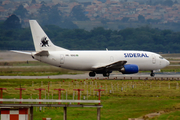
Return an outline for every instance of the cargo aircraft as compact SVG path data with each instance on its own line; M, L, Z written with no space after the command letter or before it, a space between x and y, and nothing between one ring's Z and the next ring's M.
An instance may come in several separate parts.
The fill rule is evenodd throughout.
M154 71L165 67L169 65L169 61L164 58L160 55L152 52L142 51L132 51L126 50L110 51L106 49L107 50L101 51L85 51L87 50L79 51L74 51L70 50L54 45L46 34L40 26L36 20L31 20L29 21L35 48L36 51L31 53L29 52L17 51L13 51L15 52L27 54L31 55L32 57L33 58L41 62L42 62L55 66L67 69L85 71L92 71L88 73L90 77L95 77L97 73L98 74L102 74L105 77L109 77L110 73L113 71L118 71L122 73L123 74L132 74L137 73L140 71L151 71L150 76L154 76L155 75Z

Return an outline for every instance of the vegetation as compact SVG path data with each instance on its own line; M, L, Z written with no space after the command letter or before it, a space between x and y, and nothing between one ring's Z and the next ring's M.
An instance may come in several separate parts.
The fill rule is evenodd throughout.
M166 119L173 120L179 120L180 118L180 111L170 111L158 117L153 118L152 120L168 120Z
M29 61L25 62L0 62L0 76L37 76L54 75L71 74L79 74L84 72L81 71L76 71L64 69L56 67L43 63L36 61Z
M63 29L59 27L51 25L43 27L45 31L54 43L59 46L69 49L74 50L86 50L84 49L93 50L105 50L106 47L110 50L144 50L158 52L169 53L167 52L173 53L177 53L179 52L180 38L180 33L178 32L174 32L170 30L161 30L153 28L146 26L138 28L127 28L122 30L116 31L118 30L107 30L102 27L95 28L91 31L87 31L82 29L72 29L74 30L67 29ZM0 49L3 50L15 49L32 50L34 49L31 33L29 28L13 29L4 29L0 27L0 41L1 41L0 45Z
M178 111L180 107L179 104L180 97L179 93L179 89L180 81L174 81L142 80L81 80L59 79L33 79L35 80L30 79L24 80L26 79L14 79L10 80L4 79L0 79L0 87L7 88L3 93L3 98L19 98L19 93L14 89L18 87L27 88L21 93L23 93L22 97L25 99L31 98L35 99L38 98L38 91L34 88L46 88L42 92L42 98L45 98L45 93L47 98L52 99L52 94L54 99L58 99L58 92L53 89L58 88L63 88L66 90L62 92L62 99L66 99L66 93L67 91L69 101L73 99L73 90L78 88L85 89L81 93L81 98L82 100L84 95L86 99L93 100L97 100L98 96L94 90L102 86L103 91L101 96L103 108L101 110L101 120L108 120L110 119L115 120L126 120L129 118L139 118L139 117L143 118L146 114L154 112L163 111L165 115L169 118L178 118ZM80 120L87 119L87 120L96 119L97 110L94 108L68 108L68 119ZM34 109L34 119L39 120L45 117L49 117L55 120L63 118L63 108L43 108L41 112L36 106ZM74 99L77 99L77 93L75 93ZM49 90L49 96L48 93L48 84L50 85ZM86 95L88 90L88 96Z
M14 14L12 15L8 18L7 19L3 24L1 27L4 29L20 29L21 27L20 19L15 15Z
M37 61L26 61L22 62L0 62L0 66L8 66L6 67L11 66L22 66L20 67L25 66L48 66L50 65Z

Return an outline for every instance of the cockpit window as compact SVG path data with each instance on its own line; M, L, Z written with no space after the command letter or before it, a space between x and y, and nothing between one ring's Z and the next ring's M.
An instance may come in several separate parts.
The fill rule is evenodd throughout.
M161 59L163 59L163 57L161 56L158 57Z

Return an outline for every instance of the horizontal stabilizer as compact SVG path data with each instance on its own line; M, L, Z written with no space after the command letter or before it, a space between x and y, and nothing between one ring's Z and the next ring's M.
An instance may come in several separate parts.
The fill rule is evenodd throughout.
M37 53L34 55L41 56L48 56L49 54L49 52L47 51L41 51Z
M13 52L20 53L24 54L31 55L31 52L26 52L22 51L10 50Z

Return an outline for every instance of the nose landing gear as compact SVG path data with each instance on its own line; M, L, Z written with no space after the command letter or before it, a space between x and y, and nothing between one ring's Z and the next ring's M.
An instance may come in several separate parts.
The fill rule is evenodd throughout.
M150 76L153 77L155 76L155 74L152 69Z

